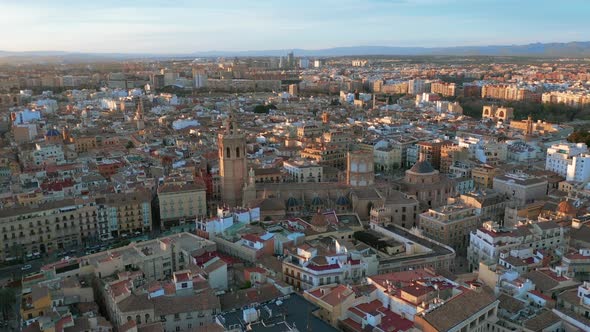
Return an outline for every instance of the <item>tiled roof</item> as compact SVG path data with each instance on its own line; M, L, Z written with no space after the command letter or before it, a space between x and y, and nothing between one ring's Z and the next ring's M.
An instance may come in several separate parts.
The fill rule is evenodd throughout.
M495 296L483 290L481 291L467 290L462 294L457 296L444 304L425 314L423 319L426 321L439 331L447 331L468 319L476 313L496 301Z

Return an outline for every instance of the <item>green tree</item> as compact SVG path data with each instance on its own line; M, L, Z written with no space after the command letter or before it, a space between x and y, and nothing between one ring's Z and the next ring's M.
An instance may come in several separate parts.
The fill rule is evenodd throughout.
M126 145L126 149L129 149L127 150L135 148L135 146L133 142L132 141L128 141L128 143Z
M568 136L567 141L571 143L584 143L588 145L590 145L590 132L586 131L576 131L574 132Z
M0 289L0 312L2 315L3 321L8 321L11 313L13 309L13 306L16 302L16 293L14 289L5 287Z

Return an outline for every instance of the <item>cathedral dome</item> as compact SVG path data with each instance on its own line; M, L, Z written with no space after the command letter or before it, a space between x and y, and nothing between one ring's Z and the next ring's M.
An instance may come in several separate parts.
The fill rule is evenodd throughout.
M323 203L322 199L318 196L316 196L312 199L311 204L311 205L315 206L319 206L323 204Z
M349 199L346 196L342 195L337 199L336 204L340 206L348 206L350 203Z
M292 197L289 197L286 203L287 208L292 208L297 207L299 206L299 202L296 198Z
M58 130L54 129L50 129L46 132L45 136L48 137L56 137L61 136L60 132Z
M432 166L428 161L420 161L416 163L415 163L410 170L411 172L419 174L426 174L435 172L435 170Z

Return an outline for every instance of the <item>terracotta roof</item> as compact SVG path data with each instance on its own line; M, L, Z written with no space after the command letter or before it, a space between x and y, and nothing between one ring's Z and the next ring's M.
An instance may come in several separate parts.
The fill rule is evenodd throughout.
M411 172L416 173L422 174L431 173L435 171L435 170L432 166L428 161L420 161L416 163L410 169Z
M560 320L559 316L558 316L551 311L545 311L540 314L524 322L524 327L535 332L539 331L539 332L559 322Z
M447 331L473 316L473 315L487 306L497 301L494 295L482 290L480 291L466 290L463 294L459 295L433 310L424 315L424 320L427 322L439 331Z
M525 303L511 296L502 293L498 298L499 302L500 300L499 307L501 309L503 309L511 313L516 313L521 310L525 308Z
M157 297L151 300L154 308L154 313L156 317L178 313L201 311L209 309L219 309L220 307L219 301L212 290L211 290L187 296L163 296Z

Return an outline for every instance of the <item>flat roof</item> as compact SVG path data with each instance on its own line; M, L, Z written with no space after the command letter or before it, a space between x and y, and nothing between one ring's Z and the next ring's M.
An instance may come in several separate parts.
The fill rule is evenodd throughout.
M265 324L263 324L259 321L250 324L251 331L256 332L282 332L288 330L287 325L291 328L294 327L301 331L325 331L329 332L338 330L315 316L311 313L319 308L318 307L304 299L300 294L293 293L281 299L282 303L278 306L276 300L270 301L262 304L255 309L260 309L260 313ZM246 325L243 319L243 310L237 310L228 312L222 314L225 329L226 327L239 325L245 330ZM270 316L266 306L272 313Z

